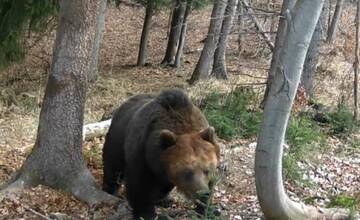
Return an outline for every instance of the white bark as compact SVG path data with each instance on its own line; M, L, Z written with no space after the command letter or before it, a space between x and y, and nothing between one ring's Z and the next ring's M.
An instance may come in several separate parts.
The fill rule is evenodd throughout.
M258 145L256 150L255 167L256 187L259 202L267 220L290 220L329 219L347 219L346 214L340 214L332 210L321 210L316 208L292 201L287 195L283 184L282 171L282 163L283 145L287 123L290 115L292 105L300 79L301 74L307 50L324 2L324 0L298 0L292 10L288 15L288 25L287 34L274 77L274 80L270 87L268 99L265 104L264 113L264 117L258 139Z

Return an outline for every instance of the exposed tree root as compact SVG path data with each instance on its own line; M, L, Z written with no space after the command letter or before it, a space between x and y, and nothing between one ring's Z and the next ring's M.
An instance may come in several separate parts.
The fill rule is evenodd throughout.
M63 188L55 187L51 184L44 182L39 182L32 179L27 178L27 173L23 171L12 178L8 182L1 186L0 191L0 201L6 197L11 198L18 194L21 189L29 188L38 186L39 184L51 187L52 188L63 190L75 196L79 200L86 203L90 206L99 206L104 204L115 205L119 202L119 198L111 195L99 189L96 184L95 180L91 174L88 170L82 172L74 179L68 182Z
M8 182L1 186L0 191L0 201L1 201L5 198L12 198L19 193L19 191L29 186L29 185L26 181L21 178L15 179L11 178Z
M303 219L325 220L347 220L351 219L351 214L350 210L339 208L331 208L325 209L317 207L301 205L300 204L298 205L303 206L302 208L303 214L305 214L304 218Z
M96 183L93 177L88 170L85 170L79 174L77 178L73 180L65 190L69 192L73 195L78 199L86 203L90 206L96 206L104 204L108 204L113 205L117 204L119 202L119 198L118 198L107 193L99 189L96 185Z

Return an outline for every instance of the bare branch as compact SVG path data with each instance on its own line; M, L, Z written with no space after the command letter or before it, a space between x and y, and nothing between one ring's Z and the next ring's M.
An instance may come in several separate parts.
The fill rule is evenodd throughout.
M251 15L253 12L246 0L243 0L243 5L245 9L249 12L249 16L254 23L260 34L265 41L266 43L269 47L272 52L274 50L274 46L272 42L271 41L270 37L266 34L263 32L265 32L264 30L256 18L252 15Z

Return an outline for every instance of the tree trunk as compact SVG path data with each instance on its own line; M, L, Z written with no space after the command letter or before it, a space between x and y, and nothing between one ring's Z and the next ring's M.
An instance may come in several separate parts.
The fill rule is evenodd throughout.
M167 65L173 64L176 53L177 47L179 40L181 32L183 20L185 12L186 4L186 0L176 0L176 2L174 10L171 24L171 28L170 32L167 46L164 59L163 58L162 64Z
M187 19L191 11L192 2L190 1L189 0L186 4L186 8L183 20L180 37L179 38L179 42L175 58L174 66L177 68L181 66L181 58L183 53L183 49L185 42L187 26Z
M88 81L91 83L95 82L97 78L98 68L98 60L99 60L98 56L99 52L100 44L105 23L106 2L107 1L100 1L99 4L99 8L100 9L95 12L96 19L95 36L95 38L93 48L91 56L90 71L88 78Z
M151 26L153 13L153 0L148 0L147 3L144 21L141 37L141 41L140 42L138 58L137 63L138 66L143 66L146 64L147 52L147 48L148 38Z
M287 25L288 25L286 20L289 16L289 11L291 11L293 7L296 2L296 0L284 0L283 3L281 11L281 15L279 19L279 21L277 33L275 42L275 46L273 54L269 71L268 76L267 83L264 95L264 97L260 105L260 108L264 108L266 100L267 100L270 87L273 81L277 66L278 66L278 62L280 54L281 54L285 39L287 31Z
M337 27L341 16L344 3L344 0L338 0L336 5L335 10L331 24L328 31L327 41L328 43L332 43L335 40L336 36Z
M258 144L256 149L255 168L256 187L259 202L266 219L271 220L285 220L292 219L296 220L327 219L344 219L345 215L333 213L329 210L321 210L316 208L292 201L287 195L283 184L282 173L282 163L283 145L286 128L299 81L307 50L323 5L323 0L305 0L303 1L297 1L291 13L291 19L284 43L282 51L280 55L273 82L271 85L267 102L265 103L264 116L258 139Z
M238 37L238 41L237 39L238 45L238 52L239 58L242 52L243 45L243 35L242 31L244 30L244 9L242 4L242 0L239 0L238 3L237 9L238 15L238 27L239 25L238 32L239 30Z
M358 82L359 62L359 54L360 34L360 26L359 28L360 22L360 0L358 0L357 3L357 10L355 22L356 24L356 41L355 54L354 69L354 119L357 120L358 120Z
M214 58L212 73L217 79L226 79L228 78L226 68L225 58L226 54L227 40L228 35L231 29L232 21L232 20L234 16L236 4L236 0L228 0L225 12L220 35L218 42L218 45L215 51Z
M221 29L224 13L226 5L225 1L221 0L215 0L214 5L211 16L209 29L199 60L193 73L191 77L188 82L191 84L193 84L201 78L205 78L209 76L209 71L211 64L213 60L215 50L218 42L219 36Z
M96 15L103 7L105 0L68 0L59 0L60 9L57 33L54 48L51 69L47 84L39 121L38 132L34 148L22 166L13 185L21 184L29 187L41 184L69 192L79 199L91 205L107 201L115 201L114 197L107 194L97 188L95 180L87 168L81 153L83 117L87 83L87 75L90 71L90 67L96 38L97 19Z
M313 89L313 84L314 76L316 71L316 67L318 62L320 45L321 41L322 31L323 30L322 26L325 22L324 21L326 20L325 7L323 7L320 17L320 18L317 24L313 35L311 41L305 60L303 71L301 76L301 80L300 84L303 88L304 86L305 91L308 96L312 97Z

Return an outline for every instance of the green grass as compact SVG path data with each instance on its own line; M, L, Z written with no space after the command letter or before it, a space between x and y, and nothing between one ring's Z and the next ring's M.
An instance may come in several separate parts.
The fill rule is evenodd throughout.
M335 195L330 198L330 202L327 204L327 208L343 208L348 209L350 210L349 217L348 219L353 220L355 220L355 215L358 210L357 209L357 204L360 203L356 198L350 196L342 195Z
M303 172L298 165L297 162L307 159L316 152L321 151L325 145L325 136L322 132L320 127L309 117L307 115L301 114L302 115L297 115L290 118L286 134L286 139L287 143L290 147L283 159L284 174L287 179L310 186L312 183L302 180Z
M254 91L246 88L239 87L228 94L222 94L215 91L209 94L202 102L201 107L205 114L210 124L215 127L217 135L221 138L228 140L238 137L248 138L257 134L261 120L262 114L256 107L255 95L256 95Z
M350 109L346 106L342 104L339 104L336 109L336 110L325 114L325 116L328 120L331 127L330 131L332 135L345 136L352 133L357 129L358 129L358 125L354 119L353 120L353 115Z
M337 196L332 196L328 205L326 206L329 208L335 207L350 208L355 208L357 204L358 201L354 198L349 196L343 195L335 195Z

